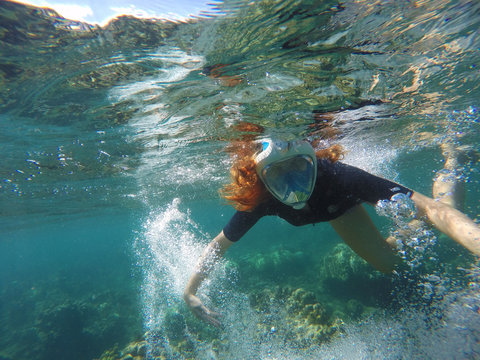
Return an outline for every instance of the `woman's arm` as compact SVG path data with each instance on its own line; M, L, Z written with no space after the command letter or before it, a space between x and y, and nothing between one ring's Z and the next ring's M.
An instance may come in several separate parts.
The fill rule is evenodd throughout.
M450 206L445 204L440 201L432 199L415 191L411 197L417 207L419 217L426 217L429 223L448 236L469 250L476 255L480 257L480 227L473 221L464 214Z
M205 307L196 295L196 293L201 284L207 277L215 265L223 256L229 247L235 243L231 241L224 235L223 230L206 247L200 259L194 272L191 276L185 288L183 297L187 305L191 310L195 316L219 328L221 324L218 318L220 314L214 312Z

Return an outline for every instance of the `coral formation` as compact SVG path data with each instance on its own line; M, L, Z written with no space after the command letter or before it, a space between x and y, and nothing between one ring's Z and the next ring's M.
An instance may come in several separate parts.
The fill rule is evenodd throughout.
M256 253L250 256L238 260L238 265L240 269L244 269L248 274L248 276L254 276L263 279L282 279L288 276L294 276L303 274L308 269L308 262L305 261L305 254L301 251L293 251L288 249L278 248L265 253Z
M330 308L318 302L314 293L301 288L296 289L288 287L278 287L271 289L265 289L252 293L249 297L252 307L271 321L259 325L260 333L265 334L274 331L277 336L282 336L301 347L311 346L313 344L319 344L328 340L337 333L343 323L341 319L334 317Z
M325 255L316 266L320 291L318 293L328 294L329 301L336 310L336 314L343 318L355 319L366 315L377 309L390 306L392 301L392 292L394 288L394 279L379 272L374 269L350 249L347 245L340 243L333 248L332 251Z
M322 275L322 277L335 279L341 281L347 281L353 277L359 276L376 277L375 273L371 271L371 267L362 259L351 250L347 245L340 243L334 247L334 249L322 259L319 271Z
M5 302L2 309L2 328L0 332L0 357L16 359L92 359L102 353L105 348L117 344L123 345L127 343L139 332L140 322L139 316L135 311L134 299L130 298L120 291L109 291L92 294L85 294L80 298L76 298L70 294L59 290L59 283L54 283L50 281L38 282L35 287L25 289L24 284L20 284L16 287L12 284L5 287L0 296ZM16 299L13 301L5 301L8 299Z
M316 267L305 261L305 254L284 249L278 249L272 252L270 257L266 254L243 259L241 264L246 274L257 274L259 278L264 277L271 278L268 287L262 288L258 286L248 288L249 307L256 313L253 336L259 340L268 337L283 339L298 348L307 348L313 344L319 345L328 341L341 332L343 319L363 317L371 308L371 290L382 284L383 277L374 271L344 245L340 244L333 248ZM124 347L113 346L101 353L107 343L119 343L119 334L115 332L125 325L105 299L99 296L94 300L95 306L85 301L66 301L58 305L45 309L37 318L36 323L42 338L42 349L36 348L48 357L62 358L58 351L68 345L85 356L85 344L96 352L89 353L91 357L100 355L99 360L140 360L147 356L156 360L180 357L195 358L200 348L207 347L220 357L230 351L228 342L221 333L199 322L186 308L172 309L166 312L160 329L149 331L140 340L134 341ZM314 291L299 287L285 285L288 281L289 276L304 275L317 273L317 278L310 277L311 286ZM326 291L330 292L330 299L320 300L318 295ZM336 296L341 300L341 304L331 300ZM74 342L70 341L73 336Z
M331 309L320 304L313 293L303 288L278 287L260 290L249 295L249 303L258 316L255 324L250 324L255 330L254 336L259 342L266 337L276 337L298 348L307 348L313 345L319 345L329 340L341 330L343 324L342 320L332 315ZM170 312L165 315L161 328L145 333L142 339L132 342L121 350L114 348L104 352L98 360L140 360L146 357L157 360L162 360L176 358L197 358L200 352L207 348L219 358L225 358L231 351L229 342L222 332L216 334L208 333L208 327L204 326L198 327L193 326L192 319L187 319L179 312Z

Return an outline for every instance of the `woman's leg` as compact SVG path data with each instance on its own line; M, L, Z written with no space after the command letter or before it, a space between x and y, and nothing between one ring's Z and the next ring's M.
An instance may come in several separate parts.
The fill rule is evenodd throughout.
M392 248L383 237L378 230L363 206L358 205L347 212L343 215L329 222L335 230L342 238L346 244L352 248L355 252L378 270L387 273L392 271L400 259L395 254Z

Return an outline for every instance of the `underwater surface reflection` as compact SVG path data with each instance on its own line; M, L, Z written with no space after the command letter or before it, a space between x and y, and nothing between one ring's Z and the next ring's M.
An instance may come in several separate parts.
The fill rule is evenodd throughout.
M219 330L199 322L184 305L181 293L203 247L224 227L234 210L219 199L218 190L228 179L231 160L224 148L234 140L256 138L260 131L285 139L318 138L322 147L339 142L346 150L345 162L396 181L429 195L436 177L459 181L466 189L464 212L478 223L480 208L478 157L479 148L480 4L470 1L334 1L264 0L214 2L211 13L178 22L121 16L102 26L68 20L53 11L6 1L0 3L0 278L0 359L8 359L400 359L404 358L473 359L480 356L480 272L477 259L439 233L426 227L413 234L404 234L406 270L390 277L377 272L347 248L327 224L294 228L278 219L266 219L240 241L202 287L203 301L223 314L224 329ZM376 223L385 235L394 234L409 219L400 207L384 206L370 211L383 214ZM442 143L461 149L468 155L453 171L445 173Z

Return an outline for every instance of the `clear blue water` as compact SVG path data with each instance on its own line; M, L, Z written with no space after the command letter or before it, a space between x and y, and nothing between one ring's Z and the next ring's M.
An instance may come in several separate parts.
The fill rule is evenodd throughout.
M298 139L315 131L329 143L341 143L347 151L345 161L430 195L433 181L443 167L442 142L479 152L480 5L467 1L378 2L288 1L233 2L215 3L221 10L217 15L177 24L122 18L103 28L76 26L52 14L8 2L0 2L0 147L0 359L116 359L133 352L131 343L147 344L135 354L143 358L194 359L473 359L480 356L480 273L475 258L443 235L427 229L410 240L405 257L412 267L393 277L378 274L348 251L328 224L295 228L278 219L264 219L235 246L201 289L202 300L223 314L224 330L213 329L193 318L182 302L181 293L203 247L220 231L234 211L219 198L217 191L228 179L229 157L223 150L230 140L244 134L235 126L244 121L265 127L267 133ZM467 186L465 213L479 222L480 202L478 159L473 156L455 174ZM385 235L396 231L393 215L380 217L368 209ZM324 113L338 136L327 136L317 117Z

